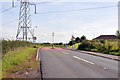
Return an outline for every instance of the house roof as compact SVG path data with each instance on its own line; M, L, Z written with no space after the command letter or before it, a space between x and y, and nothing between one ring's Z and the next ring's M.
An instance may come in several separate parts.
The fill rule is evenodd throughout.
M118 38L114 35L101 35L95 38L93 39L116 39Z

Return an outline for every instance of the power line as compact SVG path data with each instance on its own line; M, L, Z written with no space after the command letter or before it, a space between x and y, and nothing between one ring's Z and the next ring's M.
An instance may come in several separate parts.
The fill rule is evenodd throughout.
M36 13L36 14L49 14L49 13L59 13L59 12L74 12L74 11L81 11L81 10L92 10L93 9L111 8L111 7L117 7L117 6L105 6L105 7L96 7L96 8L84 8L84 9L76 9L77 10L49 11L49 12L40 12L40 13ZM16 21L15 19L14 21L7 22L7 24L9 24L13 22ZM35 15L35 14L31 14L31 15ZM6 25L6 24L2 24L2 25ZM18 19L17 19L18 20Z
M36 3L36 5L42 4L46 4L51 2L38 2L40 3Z
M14 7L10 7L10 8L4 10L0 12L1 13L5 12L13 8Z
M76 11L89 10L100 9L107 8L118 7L116 6L106 6L104 7L100 7L88 8L79 9L71 10L66 10L58 11L54 11L42 12L36 14L45 14L54 13L67 12L72 12Z
M8 11L14 8L18 7L20 6L13 6L15 7L11 7L0 12L1 13L7 12Z

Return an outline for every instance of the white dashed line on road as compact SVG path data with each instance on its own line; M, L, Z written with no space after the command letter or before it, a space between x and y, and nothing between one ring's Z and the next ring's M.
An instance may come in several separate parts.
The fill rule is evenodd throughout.
M84 59L80 58L76 56L72 56L75 58L83 61L91 64L95 64L94 63Z

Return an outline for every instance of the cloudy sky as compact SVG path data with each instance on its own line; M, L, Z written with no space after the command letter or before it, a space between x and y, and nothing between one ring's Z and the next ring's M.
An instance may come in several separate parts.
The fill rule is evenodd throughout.
M55 34L55 42L62 42L66 43L70 41L71 37L71 35L74 35L76 37L80 37L83 35L84 35L88 38L86 39L92 39L100 35L114 35L116 31L118 28L118 9L117 4L118 6L118 1L108 0L110 1L106 0L106 2L105 2L98 0L94 1L96 0L86 1L88 0L74 1L73 0L69 1L66 0L60 1L61 0L41 2L43 0L34 3L38 4L37 5L37 13L41 13L39 14L33 15L31 16L32 22L32 27L38 26L35 29L35 34L37 38L37 42L51 42L52 40L52 32L56 33ZM11 7L11 2L0 2L0 6L2 3L2 8L0 12L0 16L2 13L2 38L9 39L13 40L16 37L18 25L19 9L19 3L18 0L15 4L16 7L4 12L1 12ZM34 8L35 7L31 6L31 14L34 14ZM99 7L106 7L108 6L113 6L115 7L101 8ZM77 11L68 11L70 10L79 10ZM95 8L96 9L91 9L91 8ZM63 12L59 12L60 11L65 11ZM34 0L31 1L34 2ZM58 12L56 12L57 10ZM82 9L84 10L81 10ZM53 13L50 13L51 12Z

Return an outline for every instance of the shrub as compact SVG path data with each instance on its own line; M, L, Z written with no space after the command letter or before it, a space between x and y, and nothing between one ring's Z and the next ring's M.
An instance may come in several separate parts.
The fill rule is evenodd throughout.
M109 54L110 52L110 50L108 49L103 51L102 52L102 53Z
M12 40L13 41L7 40L2 40L2 52L3 54L9 52L7 51L12 51L16 48L21 47L30 46L32 43L24 41Z
M81 38L82 42L84 40L86 40L86 36L83 35Z
M102 52L101 53L106 50L107 50L107 49L105 45L99 45L98 48L98 52Z
M91 49L91 51L96 52L99 50L97 49Z
M120 31L118 30L117 29L116 34L117 38L120 39Z
M92 43L88 41L85 41L81 43L78 48L80 50L90 50L94 48L95 48L92 44Z
M75 44L75 41L70 41L68 44L71 46Z
M103 44L105 44L105 40L103 40L99 41Z
M111 50L112 49L112 45L108 45L108 49Z
M107 54L120 55L120 48L118 47L120 43L119 44L117 40L93 40L91 41L84 41L79 45L78 49L81 50L85 50L90 51L103 53Z

